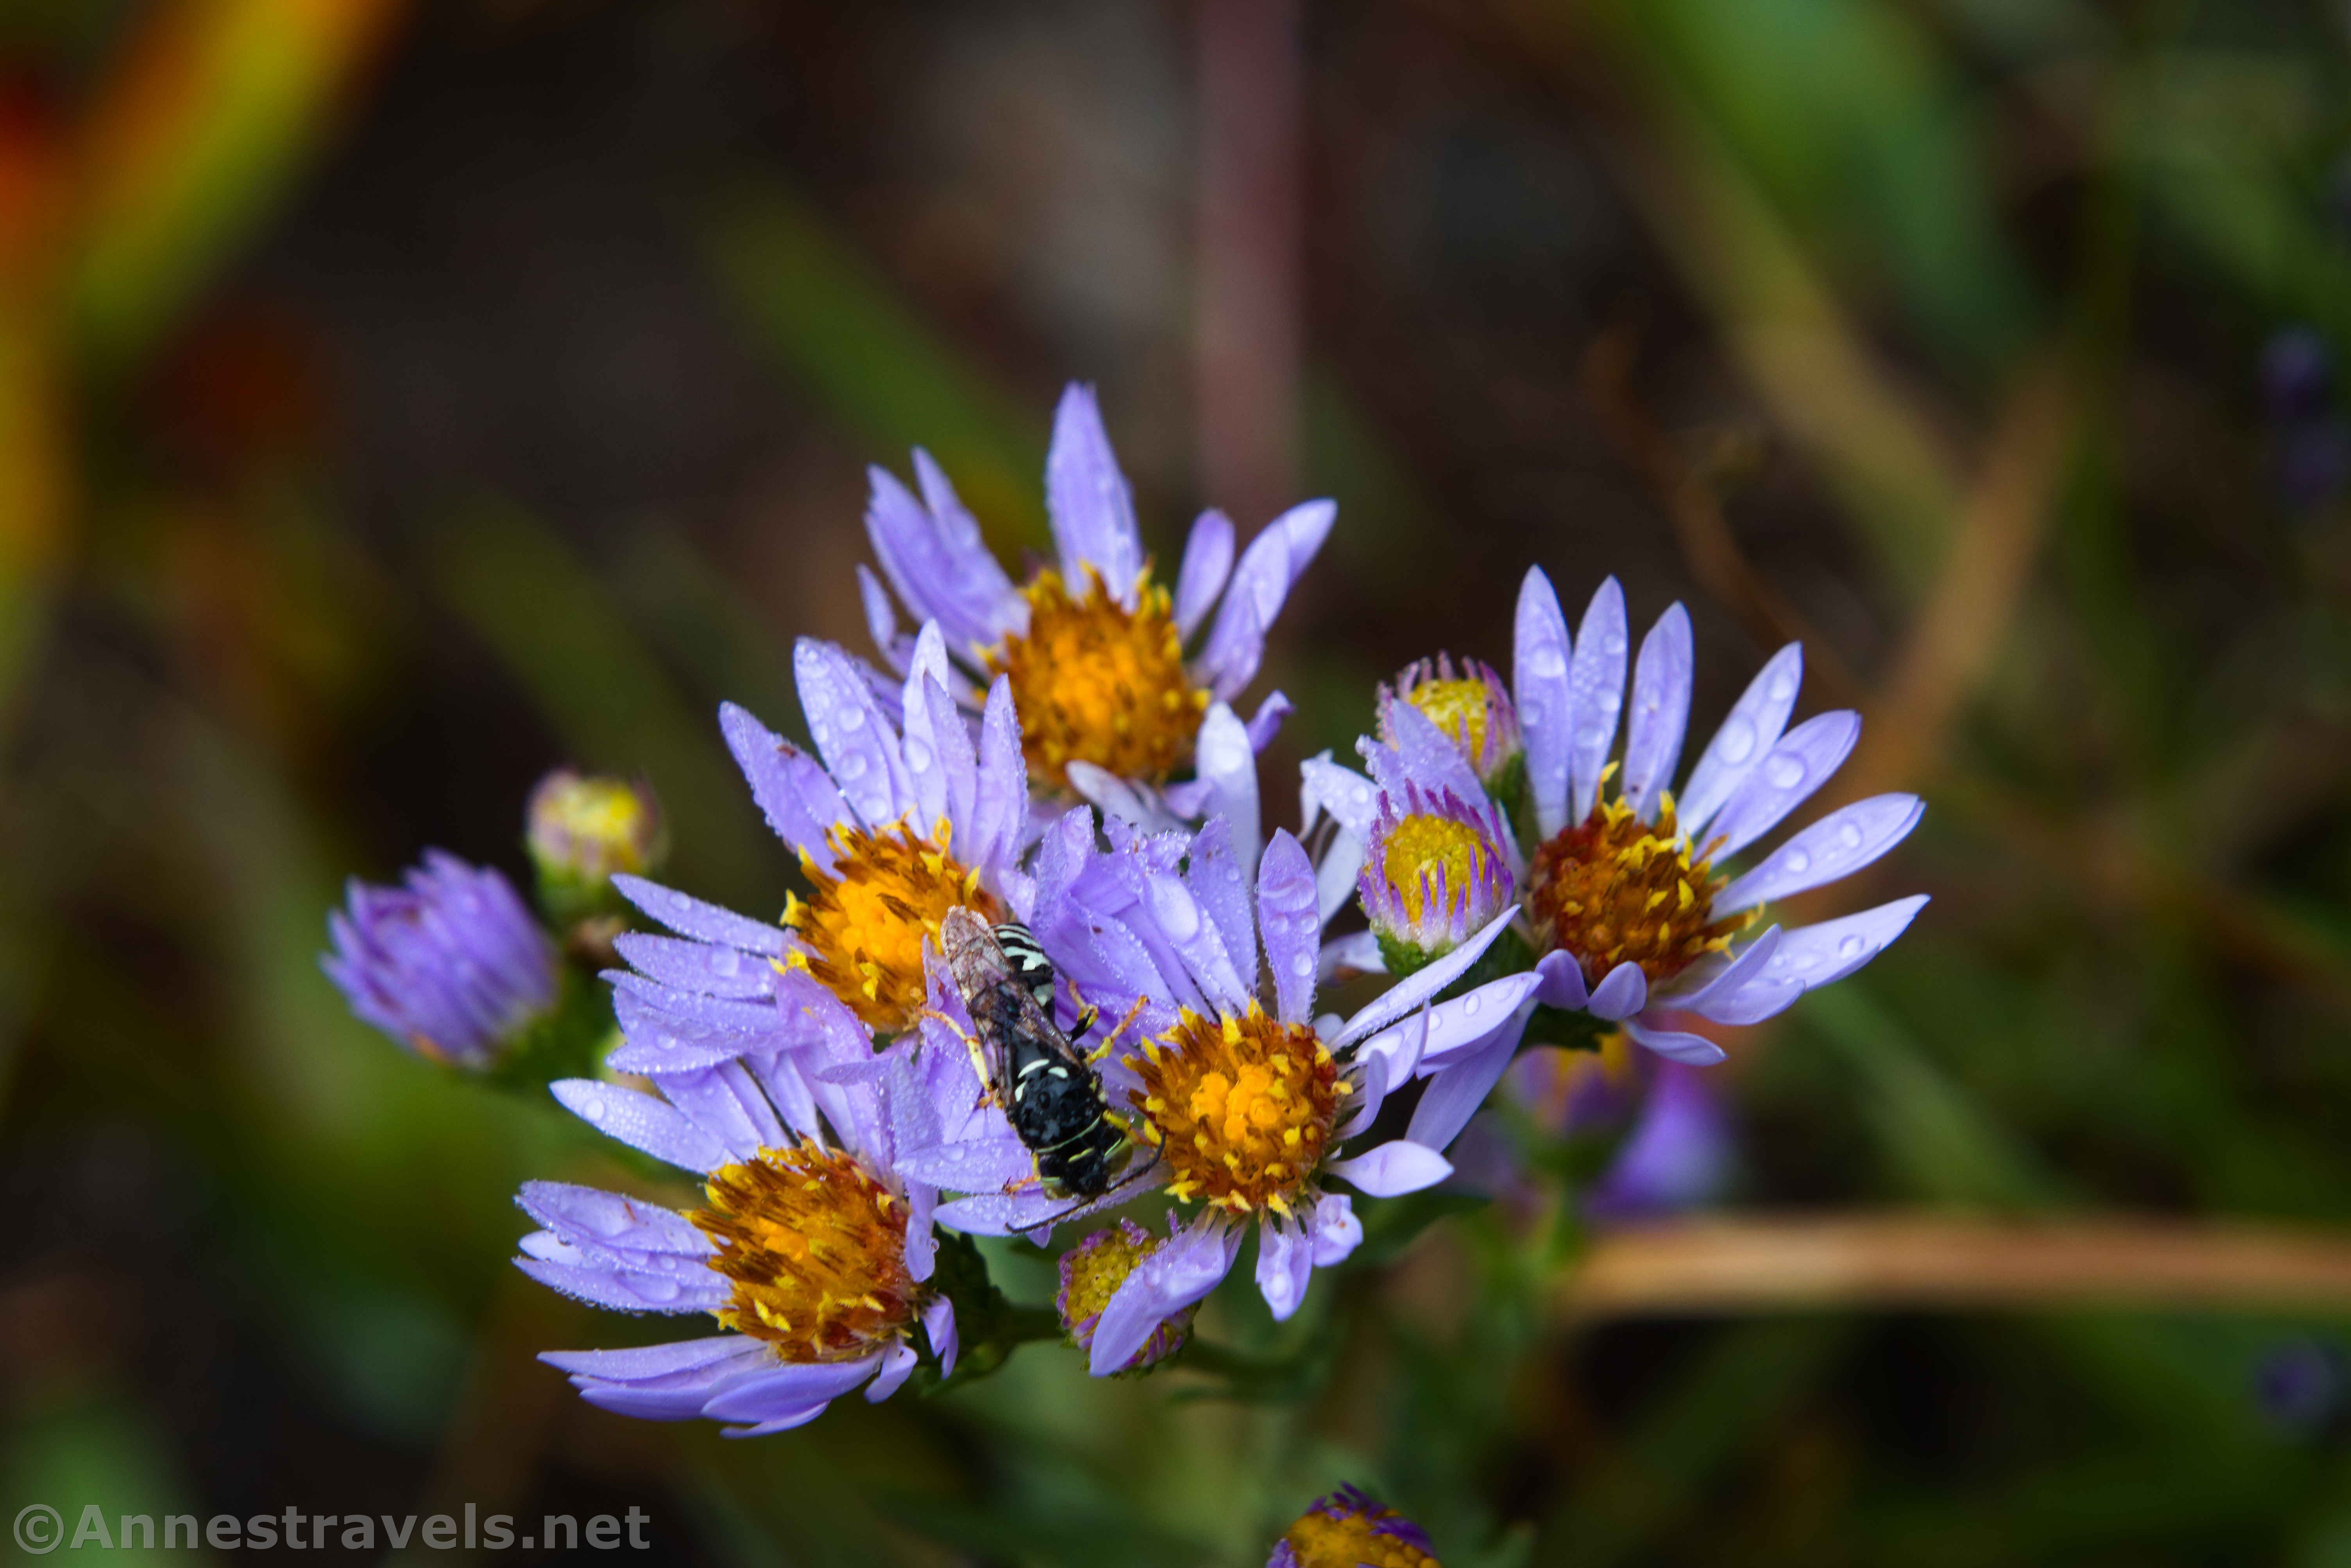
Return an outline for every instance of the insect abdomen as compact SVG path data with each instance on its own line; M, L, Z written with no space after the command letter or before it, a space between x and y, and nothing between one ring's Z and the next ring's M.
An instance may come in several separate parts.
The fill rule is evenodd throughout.
M1082 1197L1096 1197L1108 1188L1111 1162L1125 1136L1110 1120L1098 1082L1050 1056L1039 1056L1017 1067L1007 1114L1017 1134L1036 1157L1040 1177Z

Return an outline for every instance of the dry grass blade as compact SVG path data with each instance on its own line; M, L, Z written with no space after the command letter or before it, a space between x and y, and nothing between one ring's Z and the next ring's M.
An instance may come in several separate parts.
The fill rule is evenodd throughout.
M1571 1322L1625 1316L1733 1313L1826 1308L2036 1309L2061 1306L2118 1305L2259 1311L2293 1307L2351 1311L2351 1241L2333 1232L2272 1227L2142 1219L2029 1222L1898 1216L1836 1215L1800 1218L1697 1220L1613 1234L1601 1239L1557 1294L1556 1308Z

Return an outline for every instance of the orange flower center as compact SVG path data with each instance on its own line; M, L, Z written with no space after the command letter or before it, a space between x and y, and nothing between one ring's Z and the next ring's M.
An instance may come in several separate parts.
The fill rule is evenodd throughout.
M907 1207L848 1153L805 1144L798 1147L762 1150L755 1160L725 1167L709 1176L705 1190L709 1206L687 1217L720 1249L710 1266L733 1283L731 1301L715 1313L721 1325L779 1345L789 1362L856 1360L901 1338L920 1312L924 1295L904 1265Z
M835 861L834 875L826 876L804 855L801 868L815 888L810 900L789 897L783 919L811 952L793 954L786 963L805 968L873 1029L894 1031L910 1028L925 1003L923 946L948 910L962 904L992 922L999 911L996 901L947 851L949 827L942 821L929 839L916 838L903 822L872 833L838 824L827 835Z
M1134 611L1118 603L1091 567L1083 594L1071 598L1059 571L1046 569L1024 590L1030 610L1028 632L1008 635L1000 648L987 654L990 669L1007 674L1022 728L1029 768L1066 788L1068 763L1085 760L1124 778L1162 780L1187 757L1210 697L1193 684L1184 666L1181 640L1166 590L1141 577Z
M1329 1051L1308 1026L1281 1024L1252 1002L1246 1016L1207 1019L1186 1009L1168 1033L1147 1046L1136 1066L1144 1086L1129 1096L1143 1116L1137 1135L1161 1148L1175 1176L1169 1191L1179 1199L1197 1199L1238 1215L1264 1207L1287 1216L1328 1148L1340 1102L1348 1090Z
M1676 807L1668 793L1655 825L1644 824L1621 800L1604 801L1584 821L1563 831L1536 850L1529 875L1528 906L1547 945L1575 955L1589 982L1595 984L1621 961L1637 961L1651 985L1670 977L1708 952L1725 950L1730 935L1745 927L1751 914L1713 920L1710 902L1727 880L1713 871L1708 852L1693 859L1691 847L1676 828Z

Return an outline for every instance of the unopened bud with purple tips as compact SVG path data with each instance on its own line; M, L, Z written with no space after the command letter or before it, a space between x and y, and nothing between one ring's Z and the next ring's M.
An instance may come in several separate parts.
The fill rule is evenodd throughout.
M356 1015L428 1060L469 1068L486 1068L552 1009L558 996L558 954L512 884L496 869L474 866L441 851L430 851L399 886L376 886L351 881L345 908L329 915L330 951L321 956L321 967L343 992Z

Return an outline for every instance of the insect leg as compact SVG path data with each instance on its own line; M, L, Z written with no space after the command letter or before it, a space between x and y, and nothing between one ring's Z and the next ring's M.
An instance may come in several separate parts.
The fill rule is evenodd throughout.
M976 1074L982 1088L982 1093L975 1104L975 1110L996 1102L994 1081L981 1041L956 1023L951 1017L937 1009L925 1008L917 1015L919 1019L929 1019L938 1020L965 1045L971 1057Z
M1088 1063L1096 1063L1107 1059L1120 1039L1139 1018L1147 1003L1148 998L1139 996L1115 1029L1087 1057Z

